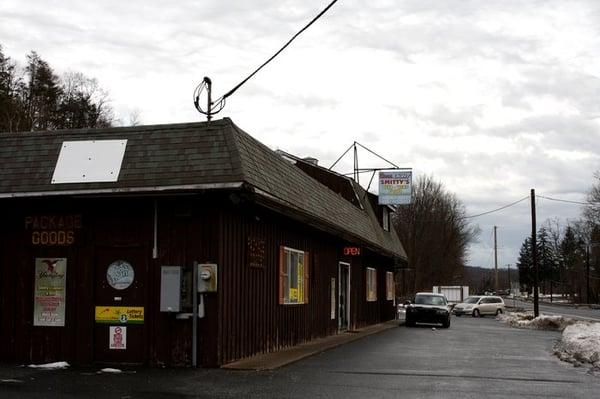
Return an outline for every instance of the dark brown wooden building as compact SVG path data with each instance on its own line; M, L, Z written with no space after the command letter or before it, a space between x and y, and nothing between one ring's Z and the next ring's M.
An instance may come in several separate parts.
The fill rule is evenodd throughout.
M258 353L267 352L394 318L394 263L406 257L395 231L389 228L389 210L352 180L293 156L277 154L238 128L229 118L212 122L120 128L0 134L0 361L23 362L71 361L76 363L119 362L174 365L191 365L192 357L193 262L216 265L211 275L200 273L215 288L198 296L201 301L197 338L198 364L214 367ZM175 278L181 307L164 309L161 297L172 298L173 293L166 291L166 274L171 272L163 266L177 266Z

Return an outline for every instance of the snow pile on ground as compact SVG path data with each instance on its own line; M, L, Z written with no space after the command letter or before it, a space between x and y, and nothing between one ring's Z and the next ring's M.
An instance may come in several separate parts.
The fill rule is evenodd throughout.
M63 361L62 362L58 362L43 364L38 365L32 364L28 365L29 368L34 368L46 370L52 370L65 369L69 367L69 363Z
M497 320L503 321L513 327L544 330L549 330L562 331L567 327L577 322L574 319L561 316L547 315L541 315L535 318L532 312L519 312L515 313L511 313L501 314L497 316Z
M600 369L600 323L578 322L572 325L567 326L563 332L562 337L555 347L555 354L562 360L567 361L579 366L585 363L593 366L597 369Z
M114 368L104 368L99 371L101 373L122 373L122 370Z

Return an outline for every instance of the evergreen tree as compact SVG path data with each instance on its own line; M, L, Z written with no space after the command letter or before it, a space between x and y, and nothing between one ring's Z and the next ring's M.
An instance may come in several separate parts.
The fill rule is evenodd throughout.
M550 239L548 230L546 227L542 226L537 234L537 254L540 285L544 294L546 294L549 287L551 292L553 281L555 281L557 277L557 257Z
M564 263L564 268L567 276L567 280L569 289L569 293L572 299L581 302L583 295L583 291L585 284L585 263L586 259L585 230L582 223L576 223L574 226L568 225L561 243L561 256Z
M527 237L522 244L519 252L519 256L516 264L518 269L519 279L520 283L525 291L529 292L533 284L533 268L532 253L531 238Z
M41 59L34 50L27 57L27 65L25 69L27 76L26 98L27 110L27 115L29 123L28 130L47 130L56 128L59 117L59 103L62 92L59 83L59 78L54 73L47 62Z
M22 82L17 76L16 65L10 58L5 56L0 44L0 132L5 131L13 131L18 130L24 118L24 107L22 106L21 99L18 95Z

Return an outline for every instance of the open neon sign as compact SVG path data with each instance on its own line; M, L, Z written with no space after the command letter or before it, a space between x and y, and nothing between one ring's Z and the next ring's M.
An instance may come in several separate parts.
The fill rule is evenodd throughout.
M346 256L357 256L361 255L361 251L360 247L344 247L343 250L343 254Z

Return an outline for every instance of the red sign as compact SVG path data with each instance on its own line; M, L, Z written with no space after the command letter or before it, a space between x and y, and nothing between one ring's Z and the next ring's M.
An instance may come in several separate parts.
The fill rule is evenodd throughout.
M345 247L344 246L343 251L344 256L359 256L361 255L361 251L360 247Z

